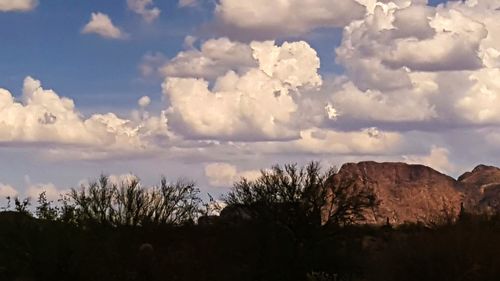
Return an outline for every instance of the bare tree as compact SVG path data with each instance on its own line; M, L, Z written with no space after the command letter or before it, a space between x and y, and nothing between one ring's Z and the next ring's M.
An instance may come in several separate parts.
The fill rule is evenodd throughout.
M326 200L327 222L330 224L343 226L366 220L366 216L368 212L376 212L376 208L380 203L372 189L365 186L356 184L354 180L348 180L337 183L330 181L327 183L326 196Z
M300 219L316 223L320 222L321 209L324 203L324 189L327 179L334 174L335 168L330 168L326 172L322 172L318 162L312 162L304 167L299 168L297 164L287 164L282 167L278 165L273 166L270 170L262 170L259 178L253 181L248 180L244 178L234 184L233 188L223 199L228 206L244 206L251 207L255 216L284 220L295 220Z
M46 192L45 191L41 193L40 193L37 201L38 203L35 214L36 214L37 218L41 219L50 220L56 220L58 217L59 210L57 207L51 206L53 202L48 200L46 196Z
M288 164L283 167L276 165L269 170L262 170L259 178L253 181L243 178L234 184L232 190L223 199L228 206L248 206L255 216L289 220L304 219L307 223L321 224L326 209L329 223L344 225L363 219L367 210L375 208L378 202L372 190L356 186L353 182L343 182L335 186L331 180L338 170L332 166L323 173L319 162L312 162L301 168L296 164Z
M122 225L138 226L150 223L157 224L180 224L195 221L200 212L201 199L199 197L199 191L193 182L182 180L172 183L167 182L165 178L161 180L160 185L152 188L143 188L137 178L117 184L111 184L106 176L101 176L98 181L92 182L78 190L72 189L69 195L69 200L64 201L68 217L74 216L78 222L91 221L115 226Z

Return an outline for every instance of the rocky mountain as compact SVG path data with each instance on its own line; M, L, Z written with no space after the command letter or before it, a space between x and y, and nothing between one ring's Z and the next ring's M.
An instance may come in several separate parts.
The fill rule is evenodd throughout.
M464 203L470 211L483 212L491 212L500 210L500 168L494 167L493 166L479 165L471 171L465 173L458 178L458 180L464 187L466 192L464 199Z
M332 187L346 182L373 192L380 202L379 206L373 211L367 211L367 223L384 223L388 220L393 224L400 224L406 222L428 222L448 216L457 216L463 205L467 210L478 211L500 209L500 169L495 167L480 165L473 170L462 175L457 180L426 166L401 163L360 162L344 164L338 172L329 180ZM322 220L327 221L326 211Z

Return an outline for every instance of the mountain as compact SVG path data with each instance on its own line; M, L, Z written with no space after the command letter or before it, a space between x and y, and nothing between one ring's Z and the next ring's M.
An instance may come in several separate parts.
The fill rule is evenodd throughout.
M332 186L347 182L368 190L372 190L380 203L374 212L367 212L367 223L385 223L387 219L393 224L400 224L406 222L428 222L439 218L446 214L455 216L459 213L462 202L466 193L464 184L427 166L402 163L379 163L371 162L350 163L344 164L338 172L329 180Z
M480 212L487 212L500 211L500 168L495 167L493 166L479 165L469 172L465 173L458 178L458 181L464 186L466 191L464 199L464 205L468 207L471 211Z

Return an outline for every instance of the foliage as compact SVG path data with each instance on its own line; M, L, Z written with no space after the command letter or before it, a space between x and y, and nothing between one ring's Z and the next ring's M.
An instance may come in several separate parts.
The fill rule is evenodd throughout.
M194 182L180 180L174 183L170 183L163 177L159 186L148 189L142 187L138 179L134 179L117 184L110 183L108 177L102 175L98 181L91 182L86 186L82 186L80 190L72 189L69 196L74 205L68 204L64 207L74 214L78 222L93 222L115 226L123 225L134 226L149 224L181 224L194 221L199 214L201 201L199 197L199 191L195 186Z
M15 197L14 200L14 210L19 213L32 216L31 215L31 213L28 208L31 205L29 197L22 200L17 197Z
M312 162L303 167L299 168L297 164L288 164L283 167L277 165L268 170L262 170L259 178L253 181L244 178L234 184L232 190L223 199L228 206L243 206L250 207L260 217L279 219L286 219L302 217L309 223L321 224L323 212L328 212L328 222L337 225L346 225L364 219L366 209L374 209L378 203L372 191L358 187L352 183L347 182L336 185L330 180L336 172L336 167L331 167L323 173L319 162Z
M455 211L444 206L443 215L431 220L432 224L412 224L389 227L351 224L354 218L362 218L361 211L377 203L370 190L364 190L351 183L336 184L330 180L335 170L331 169L323 173L318 163L314 162L300 168L296 165L275 166L255 181L243 179L237 182L229 194L224 198L229 207L245 207L252 211L256 219L238 223L229 223L220 218L210 224L198 225L191 224L199 215L212 216L220 210L220 204L210 196L208 202L202 203L194 183L185 180L169 183L163 178L158 186L145 188L136 180L113 184L104 176L65 195L56 203L48 200L45 193L40 194L33 219L29 199L14 198L11 211L10 204L0 212L0 280L166 280L190 280L293 281L426 280L497 280L500 275L500 214L476 215L462 210L458 219L450 219ZM319 227L319 219L325 203L334 201L330 219L333 223Z
M39 196L38 201L38 205L36 208L36 216L40 219L51 220L55 220L57 219L59 214L59 210L57 207L53 207L52 204L53 202L48 200L46 196L46 192L44 190Z

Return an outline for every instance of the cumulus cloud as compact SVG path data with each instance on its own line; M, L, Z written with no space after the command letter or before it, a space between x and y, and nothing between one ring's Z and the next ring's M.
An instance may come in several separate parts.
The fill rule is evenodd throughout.
M14 188L11 186L6 184L0 183L0 198L11 197L11 198L16 196L18 195L18 191Z
M46 198L50 201L56 201L61 198L61 196L69 192L69 190L58 189L55 185L51 183L43 184L35 184L29 183L29 184L26 190L26 196L36 201L41 193L45 192Z
M208 178L210 185L217 187L228 187L232 185L236 181L240 180L241 178L245 178L249 180L254 180L258 178L261 174L261 172L256 170L238 171L237 167L233 165L226 163L212 163L205 166L205 176Z
M210 39L203 43L200 49L194 49L192 45L196 42L192 37L188 37L187 44L185 44L188 49L179 53L159 69L160 73L165 77L185 77L213 79L224 74L230 70L232 70L238 73L243 73L253 67L257 67L257 61L252 57L253 51L249 45L229 40L228 38Z
M341 117L346 116L351 119L369 121L374 120L386 122L426 121L430 120L438 116L434 107L427 98L427 92L420 92L407 89L402 89L399 91L390 91L370 90L362 91L351 82L348 82L343 84L334 94L331 102L337 113ZM412 97L410 100L408 96Z
M142 108L144 108L151 104L151 100L148 96L145 96L141 97L138 101L138 105Z
M124 39L129 36L119 28L114 25L108 15L98 12L96 13L92 13L90 21L86 24L82 30L82 33L87 34L95 33L104 38L111 39Z
M443 171L453 171L454 165L449 162L449 151L458 151L466 145L460 144L462 128L469 127L468 138L481 139L481 153L498 146L499 134L495 129L500 121L500 85L497 78L500 74L500 27L498 23L500 2L486 0L452 1L437 7L428 6L426 0L358 1L303 1L247 2L226 0L218 3L216 17L226 27L249 35L267 28L273 36L296 35L321 27L337 27L347 24L336 52L336 60L347 72L325 80L318 74L320 62L317 52L304 41L279 43L271 41L244 43L225 38L211 39L199 42L194 36L186 37L183 51L170 58L160 53L148 53L139 67L143 76L157 76L163 78L162 91L168 108L158 116L152 116L145 110L151 103L150 97L142 97L136 102L139 108L126 118L112 113L95 114L85 117L76 109L73 101L41 87L40 81L26 78L22 97L16 98L6 90L0 90L0 143L8 145L25 144L48 145L51 154L65 156L79 154L81 158L98 155L106 158L120 151L127 153L154 151L161 147L168 156L213 163L205 167L205 173L213 186L227 186L244 173L228 163L235 157L247 160L257 155L271 159L291 159L298 154L326 158L340 157L351 161L363 159L402 160L426 164ZM351 4L353 13L341 12ZM471 140L466 147L474 145Z
M152 6L154 5L153 0L127 0L127 4L129 9L135 13L143 17L144 20L149 23L153 22L156 19L160 16L161 11L159 8Z
M0 12L24 12L33 10L38 4L38 0L0 0Z
M28 144L50 144L69 145L92 150L101 149L108 151L142 151L150 149L155 145L154 139L159 136L167 136L167 121L165 115L139 117L135 119L123 119L112 113L90 115L89 119L84 117L76 110L73 100L58 96L54 91L43 89L40 81L28 77L24 80L23 93L20 101L16 100L9 91L0 88L0 143L7 144L23 143Z
M495 3L487 0L454 1L437 7L427 6L427 1L367 1L368 12L364 19L353 22L345 28L341 45L336 49L337 61L346 68L346 78L337 80L337 87L331 94L329 102L340 116L339 121L353 120L364 120L367 124L377 122L437 122L454 126L485 125L497 124L500 119L497 100L498 86L493 78L499 71L500 46L499 27L494 22L500 14Z
M162 86L164 93L169 100L171 105L168 111L170 125L188 137L199 138L254 141L259 140L281 140L297 138L299 133L290 127L293 115L298 108L292 96L299 94L301 89L319 87L323 81L317 72L319 67L319 59L316 52L305 42L286 43L277 47L273 41L266 42L254 42L250 44L253 57L258 63L258 67L251 68L245 74L240 74L230 71L216 79L213 87L209 87L209 82L203 79L191 78L167 78Z
M400 133L380 130L374 127L353 131L342 131L330 129L315 128L311 128L301 131L299 139L281 143L276 142L256 143L251 145L251 148L262 153L277 154L293 154L330 155L387 155L396 154L400 152L406 139Z
M114 185L121 186L122 184L126 186L131 185L129 184L135 181L139 181L139 178L132 174L128 173L126 174L112 174L108 176L108 180L111 185Z
M482 63L478 55L480 43L488 33L484 25L454 9L436 8L430 7L418 1L413 3L409 1L402 5L377 3L373 11L366 16L364 20L354 22L345 29L341 46L337 50L337 61L345 65L352 77L359 76L355 81L363 88L386 90L390 87L398 87L411 86L408 71L449 71L472 70L482 67ZM386 80L393 84L385 85ZM392 80L399 80L396 85ZM445 49L439 46L447 46Z
M449 153L448 149L441 147L433 146L430 151L429 155L419 156L414 155L412 156L405 156L403 157L407 163L422 164L433 168L444 173L449 173L455 171L455 166L450 162L449 157Z
M308 1L296 0L269 1L263 0L245 1L235 0L222 0L216 5L215 16L222 28L236 36L243 34L250 34L257 36L270 38L281 37L289 35L299 35L321 27L342 27L354 20L363 17L366 11L365 7L354 0L331 1L329 0L312 0Z
M138 67L141 75L144 77L163 77L163 75L159 73L161 72L158 70L168 62L168 60L164 54L160 52L152 52L145 54L142 58L141 62Z

